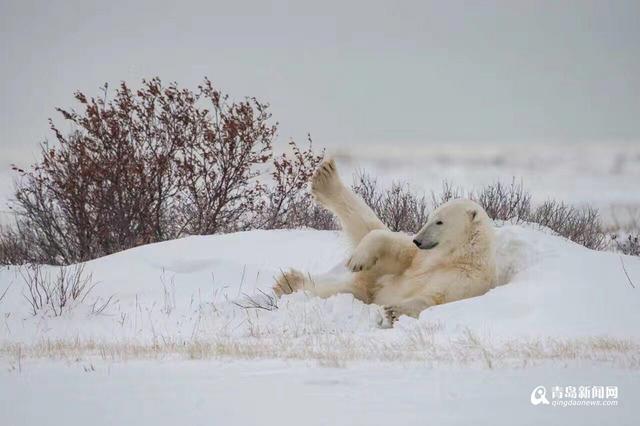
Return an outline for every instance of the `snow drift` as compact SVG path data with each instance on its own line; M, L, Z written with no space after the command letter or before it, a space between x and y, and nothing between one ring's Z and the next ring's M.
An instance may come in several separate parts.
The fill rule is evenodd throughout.
M342 332L387 340L426 327L447 338L470 332L496 340L520 338L563 338L604 337L635 340L640 336L640 296L632 281L640 282L640 259L604 252L595 252L531 226L504 225L497 229L497 254L501 284L483 296L435 307L424 311L418 320L403 316L392 331L380 329L381 312L378 306L363 304L347 294L324 300L300 293L273 300L270 296L274 276L281 270L292 267L315 274L326 273L346 273L341 266L347 255L347 248L337 232L304 230L286 231L255 231L203 237L192 237L135 248L86 263L85 274L91 274L95 287L83 302L56 317L44 310L33 316L26 298L25 283L16 266L5 268L0 272L0 293L7 292L0 304L0 314L4 322L0 334L3 344L35 344L45 341L166 343L181 344L218 338L237 339L335 335ZM91 307L112 298L104 312L96 314Z

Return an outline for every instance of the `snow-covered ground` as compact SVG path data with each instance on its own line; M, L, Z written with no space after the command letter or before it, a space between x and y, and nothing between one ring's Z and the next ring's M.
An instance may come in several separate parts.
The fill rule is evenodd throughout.
M474 422L498 424L560 422L634 424L640 415L640 374L640 259L606 252L594 252L533 226L498 225L498 245L501 285L483 296L425 310L419 319L402 317L393 329L380 329L380 309L343 295L324 300L301 293L283 297L275 307L270 295L273 276L291 266L314 274L343 273L347 247L338 233L306 230L288 231L256 231L216 236L194 237L140 247L86 263L84 273L91 274L95 286L84 300L55 317L44 309L32 316L21 271L12 267L0 271L0 303L2 366L0 370L0 424L66 424L204 424L330 424L464 424ZM546 386L549 400L553 386L618 386L617 406L565 407L530 404L531 392L539 385ZM55 279L58 268L45 268L43 274ZM102 312L96 313L109 297L111 301Z
M590 365L553 365L509 369L463 368L435 368L427 363L414 364L360 363L343 368L327 368L304 362L264 361L203 361L165 360L161 362L138 361L112 363L83 361L40 361L26 362L21 373L0 370L0 420L3 425L183 425L421 425L480 424L503 425L633 425L638 423L638 372ZM530 394L537 385L565 385L616 384L619 390L618 406L573 406L531 405Z

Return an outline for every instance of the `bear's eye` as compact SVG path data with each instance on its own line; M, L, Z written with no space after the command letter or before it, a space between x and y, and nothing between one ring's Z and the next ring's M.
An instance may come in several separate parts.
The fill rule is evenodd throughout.
M439 220L439 221L436 222L436 225L443 225L443 222Z

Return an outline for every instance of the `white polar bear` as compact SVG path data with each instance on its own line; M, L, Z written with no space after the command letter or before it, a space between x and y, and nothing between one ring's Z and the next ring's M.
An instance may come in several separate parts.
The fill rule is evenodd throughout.
M414 238L402 233L390 231L361 199L341 182L334 160L325 160L316 171L311 180L312 193L318 202L337 216L344 232L355 248L346 265L352 273L342 279L330 278L318 279L294 270L281 275L273 288L277 296L300 290L304 290L321 297L327 297L339 293L349 293L366 303L374 303L385 307L389 321L393 322L401 314L417 317L427 307L484 294L494 286L496 273L494 257L494 233L490 219L482 207L470 200L460 199L449 201L431 213L428 221Z

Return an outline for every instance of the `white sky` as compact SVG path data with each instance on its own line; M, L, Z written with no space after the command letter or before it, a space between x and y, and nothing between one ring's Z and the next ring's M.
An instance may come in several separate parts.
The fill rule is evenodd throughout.
M4 171L10 162L27 162L38 143L49 136L47 118L61 122L53 107L73 105L72 92L78 88L92 95L102 83L124 80L134 84L144 77L159 76L165 81L175 80L184 86L194 87L205 75L234 98L252 95L270 103L282 137L301 139L309 131L319 146L353 143L420 143L444 141L496 141L500 142L640 140L640 1L427 1L405 2L378 1L354 2L293 2L165 1L0 1L0 118L1 167Z

